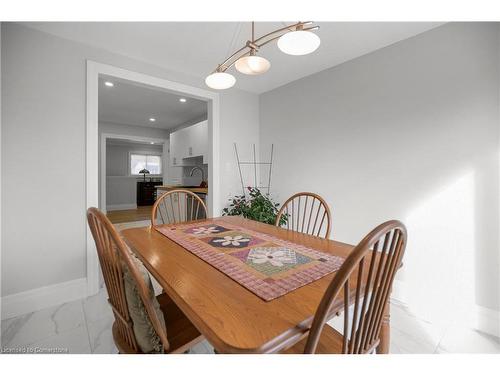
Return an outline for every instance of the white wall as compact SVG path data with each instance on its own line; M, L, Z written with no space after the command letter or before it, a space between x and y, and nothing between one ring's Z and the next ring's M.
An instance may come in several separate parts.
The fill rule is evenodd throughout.
M221 106L228 109L222 115L224 118L221 125L220 133L224 135L220 143L221 167L221 174L226 176L225 183L221 184L221 192L222 202L227 203L228 199L235 194L241 194L241 185L234 149L234 143L237 144L241 160L251 160L252 156L252 145L256 144L258 153L259 149L259 128L255 129L255 124L259 124L259 97L240 91L230 96L223 96L221 99ZM248 103L246 107L237 106L239 102L243 102ZM232 126L237 123L241 126Z
M134 152L143 153L162 154L163 150L163 145L138 145L107 145L106 150L106 202L108 211L113 206L132 206L136 205L137 197L137 181L142 179L142 177L130 176L129 165L129 153Z
M263 94L260 99L260 144L264 151L273 142L276 152L273 179L273 193L281 201L297 191L312 191L323 195L333 210L333 238L355 244L376 225L389 219L401 219L409 228L409 239L403 270L398 276L411 309L428 319L449 319L457 309L476 305L495 310L499 310L499 159L499 24L487 23L457 23L446 25Z
M53 36L11 23L2 25L3 120L2 157L2 228L4 235L2 239L2 297L44 286L86 277L85 218L85 127L86 58L130 70L204 88L203 80L178 73L95 48ZM236 171L225 167L234 160L229 148L232 142L258 141L258 99L256 95L233 89L221 94L220 134L222 199L225 199L237 179ZM19 183L20 174L31 177L30 183Z

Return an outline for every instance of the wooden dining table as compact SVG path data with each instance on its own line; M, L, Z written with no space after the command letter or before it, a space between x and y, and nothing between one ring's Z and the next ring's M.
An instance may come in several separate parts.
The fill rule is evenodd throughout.
M226 275L151 227L125 229L121 233L126 242L161 286L210 343L218 353L271 353L278 352L294 344L306 336L321 298L335 274L334 272L271 301L265 301ZM327 253L345 258L350 254L354 246L336 241L311 236L235 216L227 216L216 219L258 232L271 235L282 239ZM389 303L384 312L378 353L389 353ZM343 298L339 298L332 312L339 314L343 311ZM355 289L355 274L351 285Z

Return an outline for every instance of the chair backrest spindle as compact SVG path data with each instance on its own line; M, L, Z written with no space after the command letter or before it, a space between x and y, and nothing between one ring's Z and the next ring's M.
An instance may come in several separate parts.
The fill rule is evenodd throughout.
M401 222L394 220L380 225L370 232L354 249L337 272L325 293L319 305L312 324L304 351L306 353L314 353L318 344L324 324L333 317L331 312L334 301L341 295L344 303L344 320L342 353L353 354L359 354L371 352L378 346L384 312L390 293L395 275L401 263L405 248L407 235L406 228ZM352 321L350 321L349 307L352 302L348 300L354 291L354 304L352 316Z
M207 218L207 209L205 204L199 196L192 192L187 190L178 189L164 193L158 198L153 206L151 218L152 227L163 224L173 224Z
M307 192L301 192L292 196L283 204L278 213L275 225L280 226L285 225L282 218L286 218L286 228L295 231L325 238L329 237L331 230L331 213L329 208L323 198L316 194Z

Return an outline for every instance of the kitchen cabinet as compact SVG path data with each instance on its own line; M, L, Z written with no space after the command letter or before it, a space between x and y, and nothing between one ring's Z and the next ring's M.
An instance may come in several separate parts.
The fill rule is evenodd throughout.
M181 129L177 131L170 134L170 156L171 166L184 166L184 158L187 153L186 151L188 142L188 132L186 131L187 127L186 129Z
M179 166L193 166L197 164L191 158L198 157L203 157L203 163L207 163L208 149L208 125L207 121L203 121L194 125L181 129L170 134L170 165L174 167Z
M189 131L188 154L188 157L193 157L202 156L204 159L204 163L206 163L207 156L208 150L208 125L206 120L191 127L187 128Z
M173 166L175 167L170 167L168 171L168 176L167 183L174 185L181 185L183 181L183 168L177 167ZM173 163L169 164L172 165L172 164Z
M162 181L137 181L137 201L136 199L137 206L142 206L151 205L155 203L157 192L156 187L162 185Z

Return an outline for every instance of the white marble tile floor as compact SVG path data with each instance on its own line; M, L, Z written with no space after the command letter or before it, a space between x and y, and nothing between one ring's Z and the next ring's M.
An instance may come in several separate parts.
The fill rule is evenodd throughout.
M19 348L25 351L36 352L91 353L112 354L118 352L113 342L111 331L113 316L107 301L107 293L103 288L97 295L81 300L72 302L2 321L1 343L3 350ZM452 322L447 326L437 326L413 316L405 307L394 302L391 306L391 345L390 352L394 354L425 353L500 353L500 340L496 337L487 335L461 325L457 322ZM206 354L213 353L213 347L206 341L202 341L189 352L195 354Z

